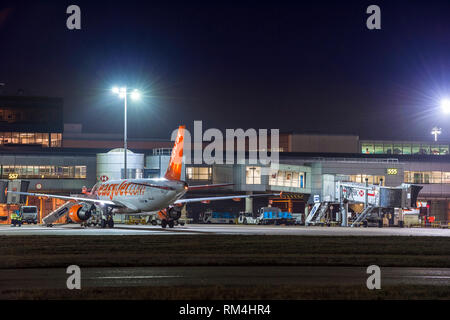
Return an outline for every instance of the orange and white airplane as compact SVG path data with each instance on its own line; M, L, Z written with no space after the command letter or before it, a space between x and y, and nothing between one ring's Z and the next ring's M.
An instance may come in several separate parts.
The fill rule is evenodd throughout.
M102 227L114 227L112 215L118 213L139 214L157 211L163 228L168 226L172 229L181 215L181 209L184 204L191 202L206 202L218 200L236 199L261 196L270 196L278 194L240 195L181 199L190 190L195 190L228 186L233 184L219 184L190 186L184 181L180 181L181 175L185 126L180 126L166 173L164 178L144 179L123 179L97 183L85 197L78 197L11 191L6 192L29 196L64 199L70 201L42 220L48 225L68 213L73 222L82 224L91 218L98 205L102 208L102 218L100 223Z

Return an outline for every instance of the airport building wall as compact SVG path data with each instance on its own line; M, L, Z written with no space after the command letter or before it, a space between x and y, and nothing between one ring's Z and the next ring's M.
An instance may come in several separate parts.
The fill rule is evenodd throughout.
M222 194L273 193L281 192L292 198L275 199L274 205L299 210L311 204L313 195L323 196L324 181L331 176L335 179L364 183L367 177L370 183L377 184L381 182L386 186L397 186L403 183L412 183L422 185L423 189L419 195L419 201L426 203L430 214L440 221L450 221L450 162L444 157L429 159L373 158L369 156L341 157L328 157L307 156L303 155L296 156L281 156L279 169L270 171L267 166L246 164L230 165L186 165L183 171L184 178L189 184L232 183L234 186L199 192L195 196ZM99 155L81 150L77 153L67 153L59 151L43 153L25 152L14 154L4 152L0 154L0 168L3 179L20 179L30 181L29 190L35 192L66 194L79 194L84 186L91 188L104 175L110 174L111 178L117 178L114 174L106 173L103 164L97 161ZM166 154L157 155L151 154L137 154L140 172L147 177L155 177L164 175L170 157ZM232 201L228 203L211 204L210 207L222 208L226 205L235 207L242 211L250 209L244 202L238 203ZM116 165L108 167L119 174L123 163L123 153L116 153ZM258 199L251 207L255 212L262 201L268 201ZM262 175L260 170L269 170L269 175ZM129 158L129 169L133 166L132 158ZM54 205L46 204L49 209ZM294 186L293 179L298 185Z

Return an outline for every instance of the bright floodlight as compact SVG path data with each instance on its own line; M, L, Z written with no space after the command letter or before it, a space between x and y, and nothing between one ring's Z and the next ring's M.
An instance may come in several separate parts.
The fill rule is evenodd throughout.
M134 100L139 100L141 95L140 96L140 92L136 89L134 90L133 90L131 94L131 98Z
M442 109L444 113L450 113L450 100L448 99L445 99L441 100L441 109Z
M119 88L117 87L113 87L112 90L113 93L115 94L119 94Z

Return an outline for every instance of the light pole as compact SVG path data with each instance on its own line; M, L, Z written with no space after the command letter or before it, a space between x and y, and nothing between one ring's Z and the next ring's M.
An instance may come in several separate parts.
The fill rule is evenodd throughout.
M129 91L126 87L121 87L120 89L117 87L113 87L112 91L113 93L118 95L120 99L124 99L124 179L127 179L127 98L129 93L130 95L133 100L137 100L140 99L140 94L138 90L136 89L130 92Z

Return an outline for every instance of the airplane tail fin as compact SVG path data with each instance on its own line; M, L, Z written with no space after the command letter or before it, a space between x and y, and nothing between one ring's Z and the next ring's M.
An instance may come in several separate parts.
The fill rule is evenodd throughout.
M184 138L184 134L185 126L183 125L179 127L177 136L172 152L168 167L164 177L169 180L180 180L181 178L182 162L183 152Z

